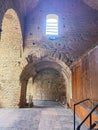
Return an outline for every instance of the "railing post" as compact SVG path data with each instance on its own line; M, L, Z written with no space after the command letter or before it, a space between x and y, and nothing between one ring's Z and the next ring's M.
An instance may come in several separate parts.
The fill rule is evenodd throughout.
M91 115L98 106L98 103L89 113L79 125L77 128L77 130L80 130L80 128L84 122L89 118L87 117L90 117L90 121L91 125L90 123L90 129L92 129L92 125L91 127L92 121L92 115Z
M90 127L91 129L92 119L92 114L90 114Z
M77 105L84 102L88 100L89 100L91 99L87 99L83 100L79 102L74 104L74 130L76 129L75 122L75 111L76 105ZM79 129L78 130L81 128L79 126Z
M75 103L74 105L74 130L75 130Z
M79 127L78 125L77 130L80 130L80 126Z

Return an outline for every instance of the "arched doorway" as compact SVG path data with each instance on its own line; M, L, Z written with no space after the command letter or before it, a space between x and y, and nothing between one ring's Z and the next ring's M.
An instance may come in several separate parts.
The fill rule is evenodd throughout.
M26 103L26 95L28 94L28 97L30 93L36 100L38 97L38 101L39 99L46 100L61 100L61 101L62 103L65 99L62 100L59 98L62 98L64 96L66 99L66 102L70 103L71 95L72 95L71 88L71 74L69 69L65 67L64 69L64 65L61 65L56 62L52 61L48 61L47 60L43 61L40 61L36 63L38 64L28 63L25 67L21 74L20 80L21 84L21 94L20 103L20 107L25 107ZM60 87L59 86L63 86L60 93L60 90L57 95L53 95L58 97L56 98L55 99L52 95L52 93L57 93L55 92L59 90L57 89L52 91L50 97L49 96L45 96L45 94L50 95L46 92L47 90L45 86L47 86L51 88L53 84L59 87L56 87L54 88L58 88ZM56 82L56 78L55 80L56 74L58 75L57 80L58 78L58 82ZM27 90L28 92L28 86L31 86L31 88L29 87L29 89L31 89L28 93ZM42 87L44 88L44 92L40 92L42 91ZM53 89L48 89L48 91L50 91ZM29 80L31 77L32 79L29 82ZM36 94L40 93L39 96ZM54 83L52 82L55 79ZM34 91L36 91L35 93L34 95ZM59 97L59 95L60 95L62 96ZM40 88L38 87L39 85L40 87ZM35 88L35 89L33 88L34 86ZM33 83L32 81L33 78ZM50 83L51 81L52 83ZM47 75L49 76L46 76Z
M2 31L0 45L0 62L1 60L0 67L0 101L1 107L18 107L19 100L20 96L19 76L21 71L20 69L19 62L20 64L20 59L22 43L22 34L19 19L16 13L13 9L8 9L4 15L2 25Z
M29 80L28 83L27 88L26 99L28 103L29 101L29 97L31 96L33 97L33 101L39 101L37 100L41 101L39 100L44 101L58 101L64 104L66 103L66 87L65 80L62 74L60 73L56 70L52 68L46 68L42 70L37 73L35 78L33 79L35 80Z

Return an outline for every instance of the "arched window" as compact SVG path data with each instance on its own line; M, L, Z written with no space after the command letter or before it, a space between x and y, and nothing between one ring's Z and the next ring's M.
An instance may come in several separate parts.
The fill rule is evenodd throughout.
M58 35L58 16L55 14L48 14L46 17L46 35Z

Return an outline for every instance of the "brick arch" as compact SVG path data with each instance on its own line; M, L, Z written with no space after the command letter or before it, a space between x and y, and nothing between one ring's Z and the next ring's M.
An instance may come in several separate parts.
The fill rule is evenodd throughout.
M0 95L0 100L1 98L0 104L1 102L1 107L18 107L19 100L20 96L19 76L19 75L21 72L19 65L20 57L21 59L22 47L22 35L20 22L18 17L17 14L14 9L11 8L6 11L2 20L2 31L0 45L0 59L1 63L0 70L1 88L2 88Z
M71 72L69 68L66 68L68 67L64 64L63 63L61 64L59 60L59 64L57 61L53 61L45 60L44 61L40 61L35 64L32 62L33 63L29 63L25 66L23 71L22 72L20 77L21 89L20 105L20 107L25 107L26 101L26 95L28 80L31 78L29 77L33 77L33 79L34 81L38 72L44 69L51 68L58 71L58 72L62 74L65 80L66 86L66 92L67 90L66 94L67 98L67 102L71 103L70 102L70 100L72 96L70 95L72 95L71 80Z
M36 69L36 71L39 71L43 69L51 67L52 68L56 70L63 75L64 79L65 79L66 89L67 102L70 104L70 100L72 96L72 92L71 81L71 72L69 68L65 63L60 60L56 60L52 59L50 60L46 59L42 61L41 61L34 65L34 66Z

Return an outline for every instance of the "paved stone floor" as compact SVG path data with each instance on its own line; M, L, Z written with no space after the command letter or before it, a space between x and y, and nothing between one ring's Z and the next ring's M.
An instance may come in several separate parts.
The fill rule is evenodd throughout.
M35 108L31 108L17 109L8 109L1 108L0 111L0 130L73 130L73 113L68 109L60 105L59 103L55 102L51 102L47 101L49 102L35 102ZM79 120L77 118L76 124L80 123L79 122ZM87 130L84 127L80 130Z

